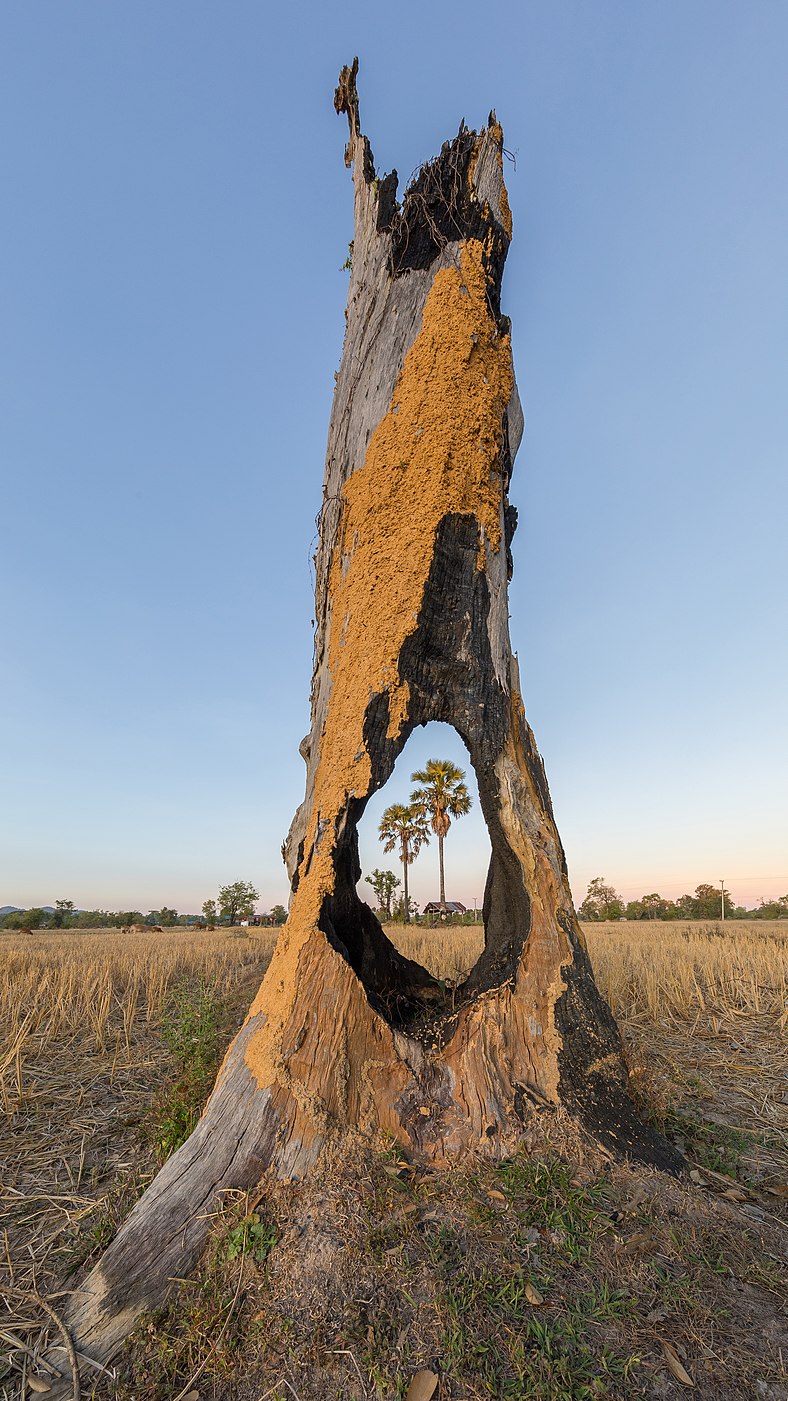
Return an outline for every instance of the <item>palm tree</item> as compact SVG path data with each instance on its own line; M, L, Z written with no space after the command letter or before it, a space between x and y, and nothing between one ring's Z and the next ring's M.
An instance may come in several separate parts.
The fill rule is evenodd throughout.
M388 807L383 813L379 828L380 835L384 842L384 849L387 853L398 846L398 853L403 865L404 909L405 923L410 921L408 882L408 868L418 854L422 846L428 844L429 840L426 818L423 811L411 805L394 804Z
M451 819L467 814L471 807L472 801L464 781L466 773L450 761L430 759L423 770L413 772L411 780L419 785L411 794L411 804L430 820L430 824L438 839L440 880L440 901L445 904L445 890L443 845L451 824Z

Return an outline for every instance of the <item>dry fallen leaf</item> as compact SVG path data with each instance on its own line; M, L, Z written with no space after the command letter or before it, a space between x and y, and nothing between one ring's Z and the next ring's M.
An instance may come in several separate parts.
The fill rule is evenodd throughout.
M51 1390L51 1384L43 1378L31 1374L27 1379L30 1390L35 1393L40 1394L49 1393Z
M646 1233L635 1233L624 1241L622 1248L623 1253L632 1254L644 1252L654 1248L654 1243L651 1237Z
M788 1184L780 1183L768 1185L765 1189L766 1191L781 1198L788 1198Z
M690 1388L694 1387L694 1382L683 1366L674 1347L669 1343L663 1340L662 1347L666 1362L669 1369L675 1378L683 1385Z
M496 1189L487 1189L487 1196L493 1201L505 1204L507 1199L503 1193Z
M722 1192L721 1196L726 1199L736 1202L743 1202L747 1200L748 1195L746 1191L736 1187L732 1187Z
M529 1303L535 1306L540 1305L544 1303L544 1299L539 1290L529 1281L525 1285L525 1296Z
M428 1368L416 1373L412 1379L406 1397L406 1401L430 1401L438 1385L438 1376Z
M637 1184L630 1197L621 1209L623 1213L633 1213L643 1204L648 1195L647 1190L643 1183Z

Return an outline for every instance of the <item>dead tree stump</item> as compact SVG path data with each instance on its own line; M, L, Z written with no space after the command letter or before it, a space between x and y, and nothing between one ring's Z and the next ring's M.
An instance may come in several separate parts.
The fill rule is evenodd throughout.
M206 1111L192 1136L162 1169L82 1288L68 1319L83 1351L106 1361L144 1308L165 1298L171 1280L195 1264L221 1190L252 1187L268 1167L287 1177L306 1174L329 1135L345 1130L393 1135L411 1154L442 1160L471 1151L500 1156L512 1149L537 1108L560 1105L609 1148L675 1171L681 1160L633 1111L618 1029L597 988L573 906L543 766L526 719L508 629L508 584L516 516L507 488L524 424L513 373L509 322L500 309L501 280L512 228L503 175L503 135L494 113L480 134L464 128L417 175L398 206L396 173L377 179L369 142L360 130L355 63L342 71L334 105L350 121L346 163L354 169L354 235L345 342L330 424L316 567L316 633L311 732L301 746L307 767L306 794L284 847L292 886L291 911L260 991L223 1065ZM399 955L355 889L360 876L356 829L369 796L386 782L413 728L435 720L453 724L468 748L493 849L483 904L485 950L450 1007L423 967Z

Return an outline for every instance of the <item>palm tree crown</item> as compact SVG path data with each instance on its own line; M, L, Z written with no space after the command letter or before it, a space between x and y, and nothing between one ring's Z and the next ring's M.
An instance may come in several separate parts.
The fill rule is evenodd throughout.
M412 781L418 785L411 794L411 805L423 814L425 819L429 817L431 827L438 839L440 876L440 900L445 903L445 888L443 854L443 843L451 824L451 819L467 814L473 803L464 781L466 773L450 760L430 759L423 770L414 772L411 776Z

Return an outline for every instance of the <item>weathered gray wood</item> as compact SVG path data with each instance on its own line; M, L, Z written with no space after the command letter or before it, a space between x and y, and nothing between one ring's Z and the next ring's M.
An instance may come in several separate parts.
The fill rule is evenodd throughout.
M260 1093L244 1061L244 1051L262 1016L250 1020L234 1043L206 1111L188 1141L166 1163L135 1207L102 1259L78 1290L68 1314L68 1323L78 1339L80 1350L105 1362L113 1356L143 1309L168 1296L172 1278L190 1273L204 1247L209 1218L221 1205L222 1194L230 1185L243 1191L256 1185L269 1160L280 1121L270 1094Z

